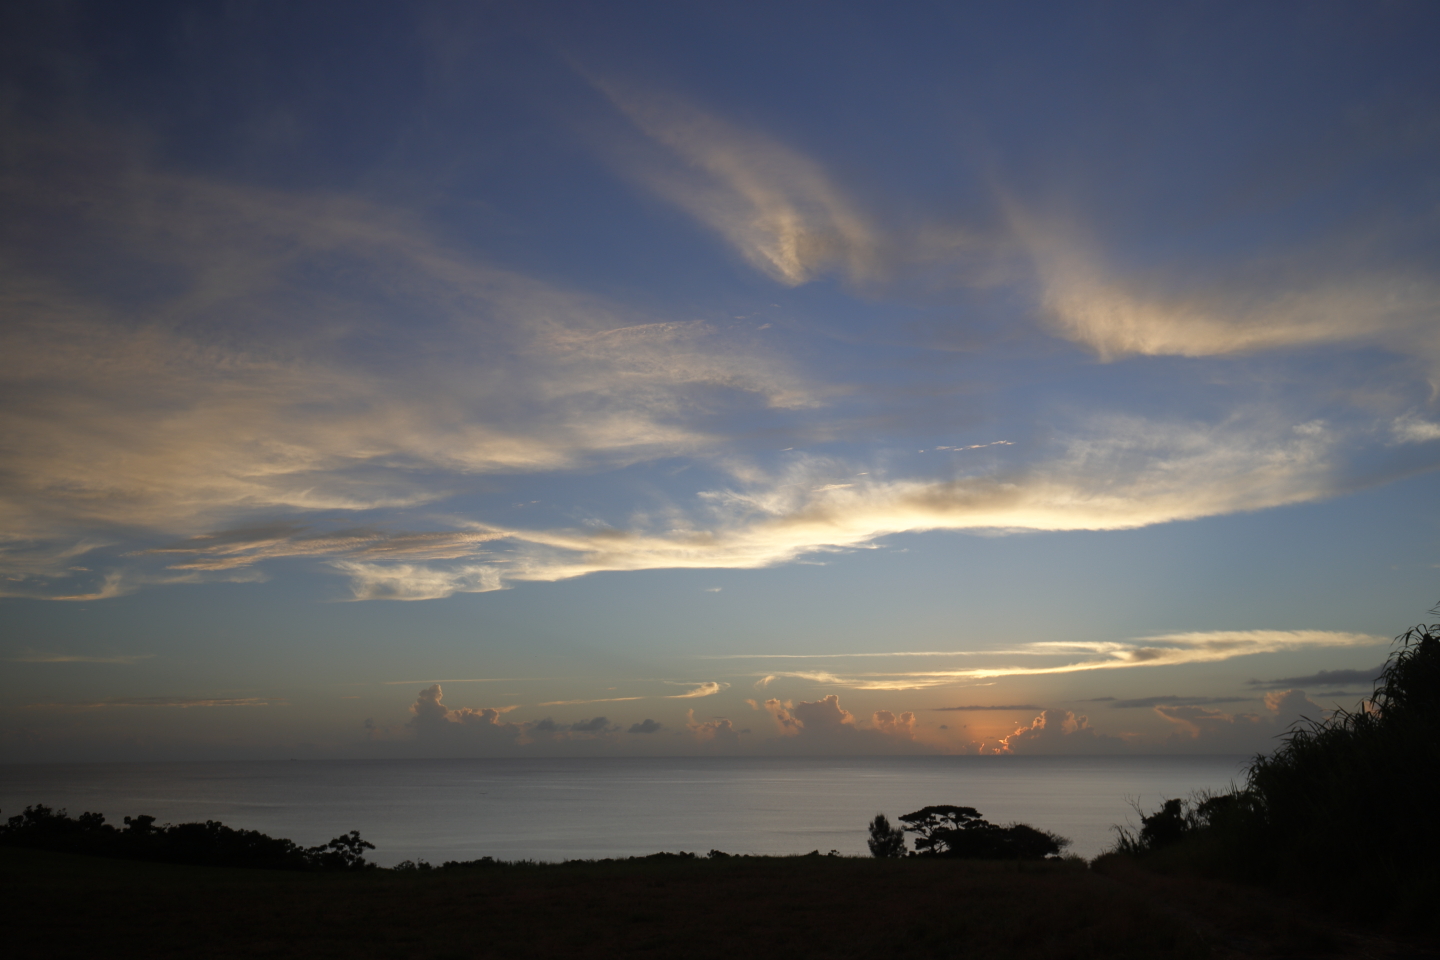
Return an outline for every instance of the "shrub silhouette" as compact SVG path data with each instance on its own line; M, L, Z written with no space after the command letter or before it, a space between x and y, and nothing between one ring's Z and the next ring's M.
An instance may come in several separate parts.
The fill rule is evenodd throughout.
M63 852L197 865L333 871L370 869L376 865L366 862L363 851L375 848L355 830L316 847L304 848L288 839L274 838L254 830L233 829L217 821L194 822L156 827L154 816L125 817L123 831L105 822L104 814L87 812L73 819L62 809L57 811L43 805L34 805L0 825L0 845L33 848Z
M879 858L897 858L905 855L905 837L903 829L892 826L886 816L882 813L876 816L869 826L868 846L872 856Z
M1156 849L1179 842L1193 825L1187 819L1183 801L1177 798L1165 801L1160 810L1149 816L1141 816L1142 828L1139 839L1145 849Z
M928 806L899 818L906 832L916 833L914 854L969 859L1013 859L1036 860L1058 855L1070 842L1067 838L1023 824L1015 823L1001 827L986 821L975 808L956 806Z
M1229 793L1199 797L1192 801L1170 800L1143 821L1139 835L1121 829L1117 852L1149 856L1170 848L1169 860L1184 859L1203 869L1258 879L1312 885L1315 877L1335 874L1336 868L1363 870L1366 882L1317 892L1375 915L1397 910L1417 916L1427 914L1440 886L1440 819L1434 814L1434 791L1423 773L1440 765L1440 626L1418 626L1400 635L1371 696L1352 711L1339 710L1326 719L1301 721L1272 754L1256 756L1249 765L1244 786Z

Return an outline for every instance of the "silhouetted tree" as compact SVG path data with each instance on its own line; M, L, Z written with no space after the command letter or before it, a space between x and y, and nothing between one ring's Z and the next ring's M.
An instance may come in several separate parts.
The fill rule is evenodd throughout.
M873 856L879 858L897 858L905 855L905 834L903 829L892 826L884 814L880 812L869 825L869 834L868 847Z
M365 860L364 851L375 849L374 845L362 839L358 831L353 831L330 840L327 844L309 848L305 852L306 856L315 865L324 870L355 870L364 869L374 866Z
M1071 842L1064 837L1023 824L1016 823L1005 826L997 826L983 819L975 808L952 806L928 806L918 811L900 817L906 831L916 833L916 854L969 859L1041 859L1058 854Z
M918 853L943 853L949 850L951 835L977 824L989 825L975 808L942 805L928 806L899 818L906 832L916 833L915 848Z

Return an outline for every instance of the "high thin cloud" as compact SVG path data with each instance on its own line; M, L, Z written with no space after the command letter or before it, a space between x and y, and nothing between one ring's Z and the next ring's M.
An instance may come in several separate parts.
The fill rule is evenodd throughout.
M1022 711L1039 710L1043 708L1030 704L1022 704L1018 705L972 705L932 708L933 710L943 712L949 711L964 712L997 711Z
M1358 633L1306 630L1296 631L1252 630L1179 633L1153 636L1130 642L1079 642L1057 641L1029 644L1032 649L1062 655L1081 652L1089 654L1088 658L1053 666L1028 665L970 669L929 674L964 679L1064 674L1089 671L1221 662L1242 656L1320 648L1371 646L1387 642L1385 638Z
M1060 456L1005 473L965 475L946 480L891 480L832 461L800 457L777 475L747 472L743 484L702 492L691 513L667 516L665 529L525 529L474 524L471 531L486 545L488 563L437 564L340 559L334 565L349 578L357 599L422 599L501 588L506 581L563 579L600 571L670 568L756 568L787 562L817 551L862 547L887 534L924 531L1116 530L1312 501L1346 490L1348 481L1336 473L1337 447L1352 439L1319 421L1295 425L1243 422L1210 425L1109 418L1066 442ZM838 472L851 482L832 482Z
M82 174L74 145L41 138L26 145L33 170L12 171L8 201L42 219L64 209L71 233L32 237L27 271L7 267L0 339L0 453L6 465L0 484L0 569L7 593L95 598L126 592L127 586L65 591L42 581L84 580L86 555L140 531L189 537L161 547L185 573L227 570L277 556L367 557L383 540L383 556L446 560L462 555L487 536L473 531L304 531L273 519L295 513L415 508L451 495L458 477L621 464L708 449L717 439L688 422L687 412L742 394L774 409L798 409L814 403L803 383L776 358L701 321L647 317L598 298L501 270L435 243L401 214L356 200L299 196L112 165L126 175ZM71 252L78 247L122 251L140 296L106 296ZM410 333L377 356L368 346L402 310Z
M1108 704L1111 708L1126 709L1146 708L1151 709L1162 706L1205 706L1217 704L1240 702L1254 699L1250 697L1228 697L1196 696L1184 697L1172 695L1140 698L1111 700Z
M1121 752L1126 749L1126 742L1121 738L1101 733L1090 726L1088 717L1068 711L1045 710L1028 725L1020 727L988 749L982 743L981 752L1026 754L1031 753L1046 754L1069 753L1085 754Z
M1338 670L1324 670L1308 675L1267 680L1254 679L1247 682L1253 688L1268 690L1281 690L1290 688L1319 687L1369 687L1379 679L1384 665L1365 670L1344 669Z
M683 693L665 697L665 699L687 699L711 696L719 693L729 688L730 684L726 682L705 681L696 685L690 690Z
M1367 239L1360 245L1333 238L1227 275L1207 274L1185 280L1127 278L1104 268L1095 254L1096 240L1077 241L1074 229L1056 228L1001 193L996 203L1009 214L1008 234L991 236L937 223L901 230L884 227L834 182L820 163L756 131L741 129L672 95L645 92L619 82L602 81L597 84L638 128L682 161L683 170L652 166L642 175L651 187L726 238L751 264L782 283L796 286L832 269L863 283L890 273L904 262L947 260L953 273L984 284L997 276L1016 277L1018 268L1005 262L1011 249L1029 251L1045 314L1056 332L1110 359L1129 355L1211 357L1338 343L1369 343L1440 362L1440 288L1427 264L1406 264L1404 256L1373 266L1376 248L1403 247L1424 224L1397 222L1367 224Z
M1196 632L1160 635L1127 641L1044 641L1022 645L1007 651L986 651L981 655L1000 661L997 665L938 670L846 673L811 671L767 674L756 686L761 689L784 677L860 690L891 691L924 689L962 682L1009 677L1071 674L1102 670L1130 669L1220 662L1250 655L1316 649L1377 646L1388 642L1386 638L1358 633L1309 630L1255 630ZM939 708L947 710L1027 710L1039 707L974 706ZM1194 702L1161 697L1166 702ZM1020 658L1042 662L1014 663ZM1119 706L1130 705L1125 701L1110 701ZM1045 664L1044 659L1063 661Z
M816 162L762 135L737 128L671 96L642 92L612 81L597 84L639 129L672 152L684 163L684 169L652 169L646 177L653 188L730 241L752 265L784 284L799 285L832 265L865 280L881 269L879 242L875 229Z
M1200 274L1132 279L1103 268L1093 254L1095 242L1083 243L1054 230L1041 228L1018 216L1017 233L1028 240L1043 290L1043 308L1057 333L1088 347L1107 361L1129 355L1211 357L1336 344L1371 344L1440 363L1440 288L1430 267L1396 256L1381 266L1369 263L1374 251L1337 251L1324 246L1293 250L1280 260L1242 270L1211 269ZM1404 247L1410 224L1371 224L1370 246Z
M682 681L662 681L668 684L690 686L691 689L679 694L667 695L640 695L594 699L551 701L540 703L539 706L572 705L595 703L622 702L650 699L690 699L713 696L729 688L731 684L721 681L686 682Z
M611 78L594 82L638 129L680 163L639 163L630 155L624 164L648 186L722 236L754 267L782 284L796 286L833 271L861 284L885 279L901 268L942 264L949 274L967 274L973 281L998 275L997 256L1010 246L1008 240L968 227L934 222L903 228L881 224L815 160L759 131L739 127L671 93L649 92Z
M252 707L277 705L286 702L277 698L254 697L246 698L206 698L154 696L150 697L118 697L95 701L72 703L36 703L28 706L39 708L84 709L124 708L186 708L209 707Z
M1115 415L1080 417L1053 442L1023 450L1009 440L993 465L910 479L876 466L800 455L769 469L731 457L710 413L733 404L813 413L829 393L763 344L704 321L656 317L488 264L444 246L399 213L355 198L302 196L138 169L122 176L84 176L72 143L35 141L16 179L34 216L81 209L73 228L95 248L124 250L136 276L167 278L137 298L88 293L70 236L40 237L26 271L10 268L0 344L0 461L0 595L98 601L156 584L264 578L272 562L306 558L344 577L355 600L427 600L608 571L768 567L906 532L1120 530L1322 500L1358 486L1346 465L1365 446L1432 443L1434 423L1414 412L1364 426L1245 408L1207 421ZM602 83L621 110L704 182L675 188L674 195L779 281L796 284L833 267L863 280L905 255L811 159L684 104ZM1034 240L1019 218L1059 330L1108 357L1128 353L1228 354L1289 342L1330 342L1373 327L1402 349L1429 342L1435 327L1431 286L1402 279L1283 295L1284 310L1259 295L1163 309L1079 261L1066 247ZM679 456L730 470L732 478L622 520L524 524L442 512L442 503L484 474L541 475L615 467ZM409 333L378 357L365 346L403 314ZM345 514L387 512L388 523L344 523Z
M86 655L36 652L32 651L7 658L10 662L29 663L93 663L131 665L154 657L154 654L114 655Z

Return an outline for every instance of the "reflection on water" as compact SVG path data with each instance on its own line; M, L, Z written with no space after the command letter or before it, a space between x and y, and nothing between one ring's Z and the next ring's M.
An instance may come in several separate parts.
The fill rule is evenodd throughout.
M894 817L925 805L948 803L977 807L992 822L1021 821L1071 837L1074 852L1091 858L1111 843L1113 824L1136 820L1129 799L1153 808L1162 799L1204 788L1225 788L1240 777L1243 756L1193 757L651 758L139 763L0 766L0 810L8 817L30 803L104 812L112 822L143 812L169 822L212 819L311 845L355 828L378 846L373 858L384 866L405 859L559 859L622 856L668 850L779 854L836 849L845 854L865 854L866 823L879 811Z

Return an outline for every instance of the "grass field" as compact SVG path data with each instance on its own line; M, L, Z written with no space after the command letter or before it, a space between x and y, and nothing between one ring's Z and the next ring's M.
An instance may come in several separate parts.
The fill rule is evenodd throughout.
M322 873L206 868L103 859L19 849L0 849L5 955L11 957L344 957L348 958L629 957L730 958L772 953L795 957L1187 958L1192 957L1422 957L1428 953L1346 927L1255 889L1158 876L1121 859L1107 859L1093 870L1078 862L994 863L933 859L885 860L809 857L634 861L533 866L511 865L458 871Z

